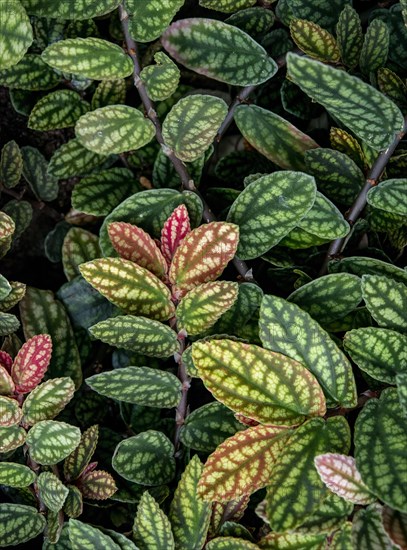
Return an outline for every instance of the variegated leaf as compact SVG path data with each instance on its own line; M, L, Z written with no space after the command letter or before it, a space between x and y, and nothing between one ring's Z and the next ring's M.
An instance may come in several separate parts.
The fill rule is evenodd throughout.
M17 143L13 140L6 143L1 150L0 169L0 180L6 188L13 188L18 184L22 174L22 169L23 163L20 149Z
M75 519L69 519L69 538L72 550L91 549L116 550L121 550L120 546L114 542L112 538L97 528L93 526Z
M299 363L280 354L268 351L257 346L229 340L196 341L192 352L194 363L204 383L217 399L235 411L263 423L285 426L294 426L300 424L309 416L321 416L325 414L325 400L321 388L312 374Z
M317 24L303 19L292 19L290 23L290 28L291 36L298 47L309 56L320 61L336 63L340 60L340 51L334 36Z
M10 281L11 290L7 297L0 301L0 311L6 312L11 309L21 301L25 294L26 290L26 285L23 283L12 281Z
M254 5L257 2L254 0L199 0L199 5L208 9L213 10L219 11L224 13L228 13L237 12L244 9Z
M22 3L18 0L8 0L8 4L3 6L3 15L0 20L0 50L2 54L0 62L0 70L8 69L19 62L33 42L33 32L29 17L26 12Z
M157 52L154 56L155 65L150 65L146 67L141 71L140 76L146 87L149 97L154 101L161 101L171 97L178 87L180 76L180 72L176 64L167 56L162 52Z
M84 498L95 500L105 500L111 497L117 490L116 484L112 476L107 472L100 470L94 470L82 476L80 482L80 489Z
M260 540L258 544L259 548L263 550L322 550L326 549L327 538L325 534L310 534L294 533L277 533L271 532Z
M402 513L387 506L382 507L382 520L383 526L390 539L391 539L395 546L401 549L407 548L407 514Z
M407 184L407 179L398 178L400 179L390 179L382 182L377 186L371 188L367 195L367 202L372 206L381 210L396 214L400 214L402 216L406 216L407 208L407 201L405 195L405 191Z
M24 421L29 425L33 425L37 422L44 420L50 420L57 416L65 407L73 397L75 389L72 379L68 377L62 378L53 378L41 384L34 389L26 399L23 404Z
M98 242L98 237L92 233L79 227L72 227L67 233L63 241L62 250L62 260L64 273L68 280L71 280L80 274L79 265L85 262L90 261L101 256L101 254Z
M39 100L31 111L27 126L31 129L39 131L46 131L71 127L75 126L76 121L90 109L89 103L83 100L79 94L72 90L58 90L47 95Z
M187 207L183 204L182 204L176 208L166 221L161 232L161 251L169 265L175 253L182 240L186 237L191 230L190 222Z
M99 432L98 425L93 425L84 432L83 433L79 444L65 460L64 465L64 476L69 481L77 479L89 463L93 455L97 445Z
M1 358L0 361L0 395L11 395L14 393L15 389L15 385L11 376L7 370L6 368L1 365Z
M224 537L220 536L210 541L206 546L206 550L258 550L259 547L255 544L247 540L233 537L229 536Z
M27 442L31 457L40 464L45 465L53 465L59 462L65 458L78 446L81 436L80 429L65 423L52 420L46 420L38 423L30 430L27 436Z
M343 63L351 68L353 68L357 66L359 62L360 52L363 45L363 34L361 21L358 12L350 5L346 5L340 15L336 29L338 45Z
M11 427L19 423L22 417L22 412L16 399L10 398L11 397L0 396L0 427L4 428Z
M379 503L374 503L367 507L359 510L355 513L352 524L352 547L361 550L394 550L394 545L384 529L381 519L382 507Z
M175 546L173 534L171 529L171 525L167 517L161 509L155 499L146 490L142 495L139 503L133 527L133 537L137 545L140 550L156 550L160 548L167 550L175 550Z
M62 508L69 491L55 474L51 472L42 472L39 476L37 482L41 500L42 500L49 509L54 512L59 512Z
M3 546L14 546L22 544L36 537L42 533L45 527L46 523L44 515L39 513L35 507L20 504L6 503L0 504L0 544Z
M24 444L26 439L26 431L21 426L16 425L9 427L0 427L0 453L6 453L15 449L16 449Z
M47 0L21 0L24 6L29 14L39 17L50 18L56 18L64 20L70 20L79 21L86 20L106 14L114 10L118 6L119 0L99 0L96 2L89 2L85 0L65 0L64 3L56 5L50 5Z
M68 485L67 487L69 491L64 504L63 510L66 515L70 518L77 518L82 514L83 510L83 503L82 494L80 490L76 486L72 485Z
M407 307L407 285L398 282L389 278L375 275L362 275L362 286L363 298L367 308L372 316L378 324L382 327L402 332L407 331L407 318L405 314Z
M43 377L50 363L52 351L52 342L51 337L47 334L39 334L28 340L22 347L18 353L14 361L11 373L13 379L16 386L17 391L21 393L27 393L31 391L36 387Z
M20 488L27 487L33 483L37 477L34 471L25 465L11 462L0 462L0 485L5 485L11 487L15 487Z

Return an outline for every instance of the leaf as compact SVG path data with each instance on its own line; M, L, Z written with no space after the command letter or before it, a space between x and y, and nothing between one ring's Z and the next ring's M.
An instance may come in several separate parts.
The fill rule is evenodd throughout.
M332 539L331 546L332 550L347 550L352 547L352 522L346 522L341 528L341 529L335 532Z
M407 286L386 277L375 275L362 275L362 286L363 298L369 312L378 324L382 327L397 330L402 332L407 330L407 320L405 313L407 306Z
M161 548L168 550L175 550L175 544L170 522L153 497L146 490L142 495L139 503L133 527L133 537L137 545L140 550L154 550Z
M329 489L336 494L346 500L358 505L368 505L376 500L362 480L360 473L357 468L354 458L336 453L327 453L315 457L314 462L317 470L322 480Z
M47 95L39 100L31 112L28 122L28 127L35 130L44 131L70 127L74 126L78 118L87 112L90 107L89 103L81 99L79 94L70 90L60 90Z
M24 543L38 536L44 530L46 523L45 517L41 514L33 507L19 504L5 503L0 503L0 534L1 546L13 546Z
M238 256L243 259L253 259L266 252L280 241L284 236L290 232L311 208L315 200L316 187L314 178L302 172L282 171L260 177L250 184L238 197L229 210L228 221L237 224L240 230L240 239L237 251Z
M383 526L387 534L391 540L398 548L402 548L407 546L407 530L406 528L407 518L406 514L404 514L398 511L394 510L387 506L382 507L382 518Z
M81 491L84 498L96 500L105 500L111 497L117 490L115 482L112 476L108 472L97 470L84 475L81 480Z
M197 455L194 455L186 467L179 482L172 501L169 512L169 519L171 523L175 544L175 549L183 549L187 547L191 547L197 550L201 550L204 546L211 516L212 506L208 503L203 501L197 494L198 482L202 473L203 466Z
M237 433L224 441L210 456L205 465L204 470L198 485L198 494L206 500L225 502L253 492L267 485L272 472L282 451L287 443L290 432L282 427L258 425Z
M196 367L205 385L218 400L236 412L263 423L286 426L298 425L308 416L322 416L325 412L325 400L320 387L310 372L297 362L281 355L263 349L257 346L229 340L197 341L193 346L192 356Z
M306 311L316 320L322 324L326 324L342 318L357 308L362 299L361 282L360 278L354 275L341 273L342 274L332 274L321 277L300 287L291 294L287 299L289 301L299 305L301 309Z
M314 534L290 533L274 533L272 532L261 539L258 544L260 549L269 550L277 550L281 549L288 550L322 550L326 548L326 534Z
M13 381L9 373L6 369L6 368L1 365L0 366L0 395L11 395L13 394L15 390L15 386Z
M270 520L270 527L277 532L292 529L299 525L318 508L323 499L327 494L327 490L320 478L313 464L315 456L328 452L347 452L350 445L350 429L344 417L329 418L327 422L319 418L310 420L298 427L285 446L284 451L275 465L269 481L267 496L267 515Z
M366 274L373 275L379 275L386 276L393 279L398 282L402 282L407 284L407 274L406 270L386 262L374 258L354 256L352 257L345 258L339 261L331 262L329 265L329 271L344 272L342 271L353 273L361 277Z
M42 500L49 509L54 512L59 512L62 508L69 491L55 474L51 472L42 472L39 476L37 482L41 500Z
M43 383L36 387L25 400L23 404L24 421L29 425L33 425L38 422L44 420L50 420L57 416L73 398L75 387L72 379L68 377L62 378L54 378Z
M359 79L342 71L313 60L288 52L287 57L287 66L290 79L313 99L324 106L330 114L339 120L361 139L367 141L371 147L377 150L386 149L394 139L396 134L402 130L403 124L403 118L401 112L395 104L378 91ZM352 103L348 100L352 96Z
M284 169L302 170L305 169L304 154L306 150L317 148L318 144L311 138L302 132L292 124L278 115L272 112L255 105L239 105L235 111L234 118L237 125L246 140L257 150L266 157Z
M353 362L357 364L359 368L373 378L389 384L394 384L399 373L407 372L407 337L394 331L386 329L373 327L364 327L349 331L345 334L344 341L344 348L349 354Z
M0 453L6 453L12 451L23 445L25 442L26 437L26 433L24 429L17 425L9 427L0 427Z
M337 40L341 58L344 64L353 69L358 65L361 51L364 41L361 22L358 12L350 5L346 5L340 15L336 29Z
M118 6L119 0L99 0L96 2L87 2L83 0L67 0L62 4L54 5L50 5L47 0L21 0L28 13L39 17L65 19L82 20L86 20L106 14L114 10Z
M93 110L110 105L124 104L126 97L126 81L123 79L116 79L112 80L106 80L99 83L93 95L91 102L91 109Z
M247 9L243 9L233 14L224 21L227 23L236 26L254 38L262 38L271 28L275 21L275 16L273 12L264 8L252 7L248 7L255 4L255 0L246 0L248 5ZM217 0L216 5L220 4Z
M229 13L244 9L254 5L257 2L254 0L199 0L199 4L203 7L213 10L219 11L225 13Z
M90 232L78 227L72 227L67 233L64 239L62 247L62 258L64 273L68 280L71 280L80 274L79 265L87 261L100 257L101 254L97 236Z
M156 243L149 234L140 228L134 225L122 222L113 222L108 227L108 231L109 237L113 246L120 257L133 262L146 269L161 279L165 277L167 269L167 263Z
M0 299L3 300L10 294L11 290L11 286L7 279L2 275L0 273Z
M162 43L164 47L176 61L193 70L210 78L233 85L239 86L256 85L264 82L273 76L277 71L277 66L264 49L248 35L236 27L213 19L197 18L179 20L173 24L162 34Z
M289 4L293 14L295 17L312 21L318 24L322 27L330 30L336 23L341 12L345 6L350 3L350 0L291 0Z
M199 285L188 292L181 300L176 311L177 325L180 330L184 330L190 335L200 334L210 328L219 318L224 313L229 309L237 299L238 291L238 284L232 282L222 281L220 282L211 282Z
M63 509L64 513L70 518L76 518L80 516L83 512L83 503L82 494L76 486L70 485L68 487L69 491L68 495L67 495Z
M180 401L182 385L176 376L171 373L147 367L135 367L131 366L99 374L94 375L86 379L86 383L95 391L104 396L124 402L152 407L167 408L176 407Z
M81 77L98 80L110 80L118 78L124 78L131 75L133 71L133 64L129 56L118 45L98 38L91 37L87 38L78 38L61 40L50 45L42 52L42 59L54 69Z
M28 287L25 295L20 304L20 313L24 330L25 337L29 338L42 333L47 333L52 337L53 350L51 361L47 370L47 376L51 377L68 376L74 381L76 389L81 385L82 377L81 362L72 327L68 317L62 304L55 299L52 292Z
M76 183L72 193L72 206L78 210L87 214L98 216L106 216L118 205L126 198L139 190L139 186L134 177L131 171L125 168L111 168L83 178L77 183ZM95 154L83 149L91 156Z
M27 436L27 441L31 458L42 465L53 465L59 462L68 456L79 444L81 435L80 429L65 423L52 420L46 420L38 423L32 427Z
M105 550L121 550L120 546L114 542L112 538L105 534L95 527L75 519L69 519L69 538L72 550L78 550L94 548L94 549L99 548Z
M174 306L170 299L170 293L167 287L154 275L145 269L130 261L119 258L102 258L81 265L80 270L84 278L97 290L111 302L128 313L146 315L157 320L166 320L174 315Z
M137 42L149 42L158 38L167 27L180 8L184 5L185 0L128 0L126 3L126 9L130 16L130 34Z
M0 396L0 409L1 413L0 420L0 427L6 428L11 427L19 423L22 417L22 412L16 399L3 396Z
M58 192L59 191L57 179L52 175L47 172L48 164L46 160L38 150L30 146L26 146L21 149L23 160L23 174L37 198L46 201L51 201L57 198Z
M404 112L407 106L407 87L399 76L388 68L386 67L381 67L377 73L377 79L378 89L398 105L402 112Z
M6 9L0 21L0 48L2 55L0 62L0 70L8 69L19 62L33 42L33 33L29 18L22 4L19 0L8 0L8 5L3 7Z
M104 163L107 157L90 151L81 145L78 139L72 139L56 150L52 157L48 166L48 174L59 179L67 179L71 177L89 174L94 169Z
M389 42L390 38L388 25L383 21L379 19L374 19L368 26L365 36L363 46L360 52L360 59L359 61L362 71L366 74L377 71L378 69L386 64L389 48Z
M29 339L20 349L14 361L11 373L13 380L16 385L17 391L21 393L28 393L36 387L42 379L51 361L52 347L52 342L51 337L47 334L39 334Z
M165 222L161 232L161 251L167 262L170 264L173 257L177 249L181 242L191 230L189 217L187 207L183 204L177 206Z
M228 111L226 103L221 99L213 96L196 94L181 99L176 103L167 116L163 125L163 137L167 146L173 149L177 157L184 161L193 161L200 157L211 144L218 130Z
M22 173L23 162L20 149L17 143L13 140L6 143L1 150L0 171L0 180L5 187L9 189L14 187L19 183Z
M13 333L19 329L20 325L19 321L16 316L6 313L0 313L0 336L5 336Z
M24 465L11 462L0 462L0 484L12 487L22 488L27 487L33 483L36 479L36 474L28 467Z
M213 451L227 438L233 435L239 430L243 429L242 424L236 420L234 413L219 402L214 401L196 409L189 414L181 428L180 437L181 442L186 446L202 452L209 453Z
M352 528L352 542L353 548L357 548L361 550L394 550L394 547L383 526L381 519L382 506L377 503L373 503L368 508L357 511L353 519Z
M356 465L360 472L363 480L373 494L377 495L384 503L401 512L407 512L407 496L403 488L403 481L407 473L406 449L399 443L407 438L407 428L402 410L399 402L396 388L388 388L382 392L380 400L372 399L367 402L357 419L355 427L355 451Z
M9 294L4 298L0 302L0 311L4 312L9 310L19 303L24 296L26 288L26 284L14 281L10 281L11 290Z
M153 124L149 119L145 118L141 111L132 107L125 105L114 105L100 108L85 114L77 122L75 128L76 136L82 145L93 152L105 154L120 153L141 148L152 140L155 134L155 128Z
M60 80L60 76L55 73L48 65L46 65L39 55L31 54L26 54L17 64L7 69L0 71L0 84L11 89L34 90L46 90L52 88L58 84Z
M249 541L243 539L232 537L217 537L211 541L205 546L206 550L257 550L259 547L255 544Z
M236 251L239 235L239 229L234 224L223 222L213 222L203 225L193 230L184 238L174 254L169 273L170 282L183 292L191 289L202 283L213 281L221 275L226 266L233 257Z
M33 208L28 201L20 200L11 200L3 207L3 211L7 214L14 220L15 224L15 230L13 238L16 239L28 228L32 220L33 216Z
M69 481L76 479L80 476L89 463L95 451L98 440L99 429L97 425L93 425L82 434L79 444L65 460L64 465L64 476Z
M260 311L260 337L265 348L282 353L300 362L313 373L322 387L327 398L345 407L354 407L356 403L356 387L350 363L330 337L311 316L296 305L274 296L264 296Z
M291 36L298 47L311 57L320 61L332 62L334 63L340 61L340 51L333 35L315 23L302 19L292 19L290 23L290 28Z
M161 485L169 482L173 479L175 472L175 460L173 456L174 448L170 440L161 432L153 430L149 430L124 440L120 442L115 451L112 460L112 465L115 471L125 479L144 485Z
M407 184L407 179L390 179L380 183L379 185L370 189L367 195L367 203L374 207L395 214L406 215L407 203L405 196L405 191Z
M178 86L180 78L180 72L176 64L171 61L171 59L162 52L157 52L154 56L155 65L150 65L146 67L141 71L140 76L146 88L148 96L154 101L161 101L171 97L176 90Z

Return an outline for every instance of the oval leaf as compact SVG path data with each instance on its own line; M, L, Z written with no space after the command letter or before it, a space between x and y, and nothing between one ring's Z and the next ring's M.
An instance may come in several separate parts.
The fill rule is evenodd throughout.
M126 0L126 9L129 13L130 17L130 31L131 35L136 41L143 42L149 42L158 38L168 26L175 15L184 4L185 0Z
M19 423L22 417L22 412L16 399L11 398L0 395L0 427L6 428L11 427Z
M402 332L407 331L407 318L405 313L407 309L407 287L404 283L399 283L389 278L375 275L362 275L362 286L363 298L367 308L374 319L381 327L397 330Z
M50 363L52 351L52 342L51 337L47 334L39 334L29 339L20 349L14 361L11 374L17 390L21 393L28 393L34 389L42 379Z
M12 546L24 543L33 538L37 537L44 529L46 524L46 520L43 514L39 513L34 507L19 504L3 503L0 506L0 538L2 546Z
M44 420L50 420L57 416L65 407L73 397L75 389L74 383L71 378L66 377L62 378L54 378L43 383L36 387L25 400L23 404L24 421L29 425L33 425L38 422Z
M74 519L69 519L69 538L71 546L73 550L79 550L83 548L99 548L105 550L121 550L121 546L115 543L112 538L95 527Z
M27 442L31 457L40 464L45 465L53 465L59 462L65 458L78 446L81 436L80 429L65 423L51 420L46 420L38 423L30 430L27 436Z
M22 488L27 487L33 483L36 479L36 475L31 469L24 465L10 462L0 462L0 485L6 485L12 487Z
M56 5L50 5L48 0L21 0L24 6L29 14L35 15L40 17L51 18L79 20L86 20L103 15L112 11L118 6L120 0L99 0L96 2L86 2L82 0L64 0L64 2Z
M378 186L371 188L367 195L367 202L374 207L388 212L405 216L407 211L407 201L406 197L407 179L392 179L381 182Z
M89 110L90 106L88 102L82 100L81 96L77 93L70 90L59 90L44 97L38 101L32 110L28 122L28 127L38 131L45 131L70 127L74 126L77 120Z
M33 42L33 33L29 18L23 6L19 0L8 0L7 5L3 6L4 11L3 15L0 19L0 50L2 53L0 61L0 70L8 69L19 62Z
M43 472L39 475L37 483L41 499L49 509L54 512L59 512L62 508L68 494L69 490L53 472Z
M146 490L142 495L139 503L133 527L133 537L140 550L152 550L162 548L168 550L175 550L174 538L169 520L153 497Z

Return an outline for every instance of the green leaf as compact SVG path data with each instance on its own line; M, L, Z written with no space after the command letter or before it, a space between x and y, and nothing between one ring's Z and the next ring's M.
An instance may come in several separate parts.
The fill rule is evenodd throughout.
M26 293L20 304L20 313L26 339L30 338L37 334L50 334L53 344L53 351L50 364L47 370L47 377L53 377L68 376L74 381L76 389L81 385L82 377L81 362L72 327L63 305L55 299L52 292L28 287Z
M62 40L52 44L45 49L42 54L42 59L50 66L54 69L81 77L98 80L109 80L128 77L133 73L133 64L130 57L118 45L98 38L90 37L88 38L79 38Z
M372 327L365 327L349 331L345 334L344 341L344 348L349 354L353 362L355 362L361 370L365 372L375 379L390 384L395 384L397 375L407 372L407 337L397 332L387 329Z
M163 136L166 144L173 149L178 158L182 160L191 162L199 158L211 144L218 130L228 111L226 103L222 99L207 95L195 94L181 99L176 103L167 116L163 125Z
M269 482L267 497L267 515L270 520L270 525L274 531L292 530L299 525L318 508L328 491L319 477L313 463L315 456L328 452L347 452L350 445L350 432L349 427L344 417L338 416L330 419L326 422L319 418L309 420L298 428L290 438L273 469Z
M264 8L256 7L248 7L247 9L243 9L233 14L225 20L225 22L239 28L251 36L256 39L265 35L272 27L275 21L275 16L273 12ZM248 0L251 6L255 4L255 0ZM219 4L218 0L215 4Z
M175 460L173 456L174 448L170 440L161 432L153 430L148 430L120 442L115 451L112 460L112 465L115 471L127 480L143 485L161 485L169 482L173 479L175 472Z
M28 146L26 146L21 149L23 161L23 174L37 198L46 201L50 201L55 200L59 192L57 179L53 176L47 173L48 163L38 149Z
M368 401L357 418L355 429L355 452L356 464L364 481L371 492L378 496L382 501L393 508L402 512L407 512L407 495L403 488L405 478L407 474L407 457L406 448L399 443L406 440L407 434L407 428L404 415L399 402L396 388L387 388L382 393L380 399L372 399Z
M366 508L357 511L353 519L352 528L352 547L362 550L394 550L395 547L385 531L381 519L382 507L379 503L375 503Z
M280 354L274 353L256 346L225 339L225 340L202 341L194 343L192 353L194 364L205 385L216 399L235 411L262 423L286 426L298 425L309 416L322 416L325 412L325 401L321 388L309 371L299 363Z
M69 492L66 498L63 509L64 513L70 518L77 518L82 514L83 510L83 500L81 491L75 486L69 484L68 488Z
M346 5L340 15L336 29L337 40L341 58L344 64L351 68L355 68L358 65L360 54L364 41L361 22L358 12L350 5Z
M407 179L390 179L380 183L379 185L370 189L367 195L367 202L372 206L388 212L405 216L407 211L407 202L405 194L407 183Z
M217 537L211 540L206 546L206 550L257 550L259 547L255 544L251 542L244 539L232 537Z
M84 432L83 433L79 444L65 460L64 465L64 476L69 481L76 479L80 476L89 463L95 451L98 440L99 429L97 425L93 425Z
M356 388L351 366L346 357L336 345L331 338L310 315L295 304L292 304L281 298L273 296L264 296L260 311L260 337L264 347L284 354L300 362L313 373L322 387L328 399L345 407L354 407L356 403Z
M289 439L291 432L283 427L258 425L238 432L223 442L218 447L209 457L205 465L204 470L198 485L198 493L204 500L227 502L231 500L253 492L267 485L274 469Z
M290 0L289 4L294 17L312 21L318 24L322 27L330 30L336 23L341 12L345 6L350 3L350 0Z
M59 512L62 508L69 492L69 488L65 487L58 477L53 472L42 472L39 476L37 482L41 500L42 500L49 509L54 512Z
M186 446L205 453L210 453L227 438L233 435L239 430L243 429L243 425L236 419L234 413L219 402L215 401L197 408L188 415L181 429L180 436L181 442Z
M23 161L20 149L17 143L13 140L5 144L1 150L0 171L0 181L5 187L9 189L14 187L18 184L22 174Z
M34 54L26 54L18 64L11 67L11 68L0 71L0 84L11 89L30 90L34 91L41 90L47 90L57 85L60 80L60 76L56 73L42 60L41 56Z
M96 2L88 2L85 0L65 0L63 4L54 5L50 5L48 0L22 0L22 3L30 15L34 15L39 17L65 19L80 20L86 20L106 14L114 10L119 3L119 0L99 0Z
M225 13L229 13L244 9L254 5L257 2L254 0L199 0L199 4L203 7L213 10L219 11Z
M130 16L130 34L136 41L143 42L149 42L158 38L167 27L180 8L184 5L185 0L127 0L125 7Z
M171 523L175 544L175 549L193 548L196 550L201 550L204 546L211 516L212 508L211 504L204 501L197 496L197 492L198 482L202 473L203 465L196 454L188 464L185 469L179 482L172 501L169 512L169 519Z
M68 280L71 280L80 274L79 265L87 261L100 257L101 254L99 246L99 241L97 236L90 232L78 227L72 227L67 233L64 239L62 249L62 260L64 273Z
M4 485L12 487L22 488L27 487L33 483L36 479L36 474L28 467L24 465L10 462L0 462L0 485Z
M50 420L56 417L62 411L72 398L74 394L75 388L73 381L68 377L62 378L54 378L43 383L36 387L27 397L23 404L24 421L29 425L33 425L38 422L44 420Z
M125 168L112 168L108 170L101 171L96 174L82 178L75 186L72 193L72 206L78 210L87 214L98 216L106 216L127 197L140 189L138 182L134 178L133 173L129 170ZM92 155L92 153L86 150L88 154Z
M316 189L314 178L302 172L282 171L267 175L259 178L246 187L233 204L228 215L228 221L237 224L240 229L240 239L237 254L243 259L253 259L266 252L275 245L292 230L310 209L315 201Z
M362 299L361 282L360 278L354 275L342 273L323 276L302 286L292 293L287 300L298 305L312 316L317 321L322 324L326 324L342 318L354 310L358 306Z
M308 55L317 60L336 63L340 60L340 52L335 38L329 32L313 22L302 19L292 19L290 23L290 28L291 36L298 47Z
M25 430L17 425L5 428L0 427L0 453L6 453L15 449L16 449L24 444L26 439L26 434Z
M349 272L359 276L368 275L382 275L394 279L395 281L407 284L407 271L399 267L378 259L360 256L351 257L345 258L339 261L329 262L329 272Z
M378 70L377 77L377 82L379 90L387 96L398 105L403 113L407 107L407 86L397 74L386 67L383 67Z
M180 78L180 72L176 64L172 62L170 58L162 52L158 52L154 56L155 65L150 65L146 67L141 71L140 76L146 88L149 97L154 101L161 101L171 97L176 90L178 86Z
M352 548L352 522L346 522L341 528L341 529L335 532L332 538L331 546L332 550L347 550Z
M392 509L385 505L382 510L382 518L383 526L387 534L394 544L400 548L406 547L407 539L407 531L406 527L407 519L407 515Z
M91 109L93 110L110 105L124 104L126 97L126 83L125 79L117 79L113 80L106 80L99 83L93 95L91 102Z
M210 328L219 318L224 313L231 307L236 300L238 295L238 284L232 282L222 281L220 282L211 282L200 285L189 291L181 300L176 311L177 323L178 329L183 329L190 335L200 334Z
M0 427L11 427L19 423L22 417L22 412L17 401L13 398L2 396L0 396L0 409L1 413L0 420Z
M101 155L95 152L90 151L81 145L78 139L72 139L56 150L52 157L48 166L48 174L59 179L67 179L71 177L86 175L105 162L107 155Z
M0 20L0 49L2 53L0 64L0 70L7 69L18 63L23 57L33 42L33 33L30 21L24 8L19 0L8 0L8 4L4 7L6 10Z
M369 73L377 71L378 69L386 64L389 48L389 44L390 38L388 25L383 21L379 19L374 19L369 25L366 32L363 45L360 54L360 66L363 72L368 75Z
M397 282L387 277L375 275L362 275L362 286L363 298L367 308L374 319L382 327L397 330L401 332L407 331L407 319L405 313L407 306L407 285Z
M292 124L278 115L272 112L255 105L241 105L236 108L234 116L235 122L246 140L258 151L282 168L286 169L301 170L305 169L304 154L306 150L317 148L318 144L311 138L302 132Z
M397 390L400 404L405 414L406 416L407 414L407 393L406 389L407 385L407 374L405 373L401 373L396 375L396 378Z
M124 402L134 404L151 407L168 408L176 407L180 401L182 385L176 376L171 373L147 367L136 367L130 366L99 374L94 375L86 379L86 383L95 391L104 396Z
M19 504L3 503L0 506L0 546L5 547L18 545L36 537L44 530L46 523L45 517L37 511L34 507Z
M141 111L132 107L125 105L114 105L101 108L83 115L77 122L75 127L76 135L81 144L91 151L104 154L120 153L141 148L152 140L155 134L155 128L153 124L149 119L145 118Z
M243 86L260 84L272 77L277 71L277 65L267 54L265 50L247 34L234 26L213 19L197 18L179 20L173 24L162 34L162 43L165 49L180 63L193 70L210 78L233 85Z
M105 534L95 527L75 519L69 519L69 537L72 550L89 550L93 549L114 550L121 550L120 546L114 542L112 538Z
M281 549L288 550L325 550L327 541L326 541L326 534L313 534L291 533L275 533L271 532L259 541L259 548L266 550L277 550Z
M107 319L91 327L90 332L93 337L101 340L107 344L153 357L160 357L164 358L169 357L178 351L179 347L176 332L160 322L145 318L126 315Z
M80 429L65 423L52 420L46 420L35 424L28 433L27 438L27 442L32 459L42 465L53 465L59 462L65 458L78 446L81 436Z
M4 300L10 294L11 290L11 286L7 279L2 275L0 273L0 300Z
M290 79L313 99L324 106L328 112L339 120L361 139L367 141L372 148L379 150L384 149L390 145L397 133L401 131L404 123L402 114L396 105L382 94L361 80L345 72L304 57L288 52L287 57L287 66ZM348 101L351 96L353 101Z
M145 269L130 261L119 258L102 258L81 265L80 270L84 278L97 290L111 302L128 313L146 315L157 320L166 320L173 316L174 308L168 288L154 275Z
M14 220L15 224L15 231L13 236L15 240L28 228L32 220L33 216L33 208L30 202L18 199L9 201L3 208L3 211L7 214Z
M6 313L0 313L0 336L5 336L11 334L19 329L20 325L18 318L14 315Z
M142 494L133 526L133 536L137 545L140 550L156 550L160 548L168 550L175 550L175 546L173 534L171 529L171 525L167 517L161 509L155 499L147 491Z
M84 101L78 93L71 90L59 90L49 94L38 101L31 112L28 122L28 127L33 130L44 131L70 127L74 126L77 120L89 110L90 106L88 102Z

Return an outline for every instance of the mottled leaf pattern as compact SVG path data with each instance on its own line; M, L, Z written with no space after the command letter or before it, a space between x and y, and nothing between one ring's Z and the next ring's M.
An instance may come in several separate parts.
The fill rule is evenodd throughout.
M374 19L368 27L365 36L363 46L361 50L359 63L361 68L364 73L368 74L375 71L386 64L389 47L390 36L389 35L389 29L386 23L379 19Z
M362 286L363 298L370 313L377 323L382 327L397 330L403 332L407 331L407 318L405 314L407 307L407 287L404 283L399 283L389 278L375 275L363 275L362 280Z
M43 377L50 363L52 351L52 342L51 337L47 334L40 334L29 339L22 347L18 353L14 361L11 373L17 390L22 393L27 393L31 391L36 387Z
M39 150L30 146L26 146L21 149L23 161L23 176L26 179L37 198L46 201L50 201L55 200L59 192L57 179L52 174L48 173L48 164L46 160Z
M146 491L142 494L133 526L133 536L137 545L140 550L154 550L161 548L171 550L175 550L175 544L170 522L153 497Z
M352 542L353 548L357 548L361 550L394 550L394 547L384 528L381 519L382 507L379 503L375 503L367 507L356 512L352 524Z
M372 188L368 193L367 198L367 202L374 207L388 212L405 216L407 211L407 201L405 196L405 192L407 185L407 179L391 179L382 182L377 186Z
M304 550L323 550L326 546L326 534L314 534L290 533L274 533L272 532L267 535L258 542L259 548L266 550L280 550L278 549L293 550L299 549Z
M72 398L74 394L75 388L74 384L71 378L65 377L63 378L54 378L43 383L36 387L25 400L23 404L24 421L29 425L33 425L37 422L44 420L50 420L57 416L62 411Z
M351 68L357 67L359 61L360 53L363 43L363 35L361 21L357 11L350 5L346 5L340 15L338 21L336 29L337 41L343 63Z
M69 538L72 548L76 550L81 548L88 549L95 548L100 548L104 550L121 550L120 546L114 542L112 538L102 532L102 531L91 525L87 524L75 519L69 519Z
M90 107L89 103L81 99L79 94L70 90L59 90L47 95L39 101L31 112L28 122L28 127L38 131L47 131L62 128L73 127L78 119L88 111Z
M292 38L299 48L312 58L322 61L331 62L338 62L340 58L340 52L335 39L330 33L315 23L302 19L293 19L290 23L290 30Z
M69 491L67 487L65 487L59 478L53 472L42 472L39 476L37 482L40 496L45 505L53 512L59 512L62 508Z
M115 482L112 476L107 472L100 470L92 471L82 476L80 484L83 497L94 500L105 500L111 497L117 490Z
M385 505L382 509L382 520L384 528L389 537L396 546L402 548L407 546L407 515L391 508Z
M101 254L98 242L98 237L90 232L78 227L72 227L67 233L64 239L62 247L62 258L64 273L68 280L71 280L80 274L79 265L87 261L100 257Z
M0 70L8 69L19 62L33 42L33 33L29 18L22 4L19 0L8 0L8 4L2 7L4 10L3 15L0 19L0 48L2 55L0 62Z
M96 448L99 431L97 425L93 425L82 434L79 444L65 460L64 465L64 474L68 481L78 478L90 461Z
M0 168L0 180L6 188L14 188L18 183L22 174L23 161L20 149L16 142L13 140L5 144L1 151Z
M0 71L0 81L1 85L7 86L12 89L21 90L30 90L34 91L41 90L47 90L56 86L60 80L60 76L48 65L43 61L40 55L32 54L26 54L17 65L13 65L11 68Z
M0 396L0 427L6 428L11 427L19 423L22 417L22 412L17 401L11 397Z
M40 421L32 427L27 436L27 442L30 454L33 459L40 464L45 465L52 465L58 463L71 453L78 445L80 441L80 429L65 423L52 420Z
M41 17L78 20L85 20L103 15L112 11L116 8L119 2L118 0L100 0L90 3L84 0L65 0L63 4L54 5L50 5L47 0L21 0L28 13L34 15Z
M203 7L213 10L219 11L224 13L228 13L233 12L247 8L255 4L255 0L199 0L199 4Z
M126 0L126 9L129 13L130 17L130 31L132 36L136 41L145 42L149 42L159 37L169 24L178 11L183 5L186 0Z
M24 465L11 462L0 462L0 485L6 485L12 487L16 487L21 488L26 487L32 484L36 479L36 475L31 469Z
M177 207L165 222L161 232L161 251L167 262L170 264L176 250L181 242L191 230L189 217L187 208L183 203Z
M21 427L16 425L9 427L0 427L0 452L3 453L16 449L24 444L26 439L26 431Z
M36 537L44 530L46 523L45 517L37 511L35 507L20 504L2 503L0 506L0 538L2 546L12 546L24 543L29 540Z
M48 168L48 173L53 176L59 179L64 179L80 175L86 175L105 161L106 156L93 152L82 146L78 139L72 139L64 144L55 152L50 161Z
M154 56L155 65L151 65L146 67L141 71L140 76L146 86L147 92L150 98L155 101L161 101L166 99L172 95L176 90L178 86L180 77L180 72L176 64L171 61L169 57L162 52L158 52Z

